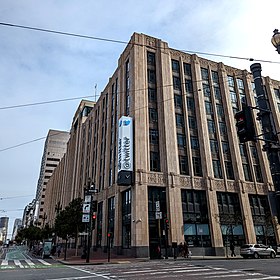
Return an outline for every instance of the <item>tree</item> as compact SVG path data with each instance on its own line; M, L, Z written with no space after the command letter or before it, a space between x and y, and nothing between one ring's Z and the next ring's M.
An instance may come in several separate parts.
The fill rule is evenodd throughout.
M234 233L234 228L240 225L242 225L242 216L240 212L238 211L235 212L230 214L226 213L223 213L216 215L216 219L220 224L222 233L225 237L225 241L226 255L228 258L228 248L230 237L230 235L232 240Z
M84 225L82 222L82 202L83 202L81 198L76 198L70 202L68 206L66 206L64 210L60 211L55 220L55 231L57 235L66 241L65 247L65 251L64 259L66 259L66 250L69 237L70 238L74 238L77 243L78 233L84 229Z
M34 243L39 241L42 240L42 230L38 227L31 225L30 227L26 228L23 229L19 231L16 238L17 242L24 240L26 240L30 248L35 244Z

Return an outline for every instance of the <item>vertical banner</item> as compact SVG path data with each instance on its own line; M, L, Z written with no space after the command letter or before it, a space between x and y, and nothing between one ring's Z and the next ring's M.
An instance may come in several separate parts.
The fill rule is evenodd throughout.
M119 119L118 128L118 175L117 184L127 186L133 184L133 121L131 117L123 116Z

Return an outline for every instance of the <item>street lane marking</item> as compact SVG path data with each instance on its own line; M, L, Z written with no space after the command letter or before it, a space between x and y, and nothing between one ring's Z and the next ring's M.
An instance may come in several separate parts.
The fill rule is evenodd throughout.
M51 266L51 264L43 260L39 259L38 260L38 261L47 266Z
M101 277L105 279L113 279L103 274L93 273L95 272L90 272L86 270L79 268L71 266L66 266L68 267L76 270L81 271L88 274L91 274L92 276ZM49 280L63 280L61 279L46 279ZM68 280L69 280L69 279L65 279ZM71 279L71 280L73 279L69 278Z
M24 268L24 267L19 260L14 260L15 265L19 266L20 268Z
M28 265L31 266L35 266L35 264L30 260L27 259L25 260Z

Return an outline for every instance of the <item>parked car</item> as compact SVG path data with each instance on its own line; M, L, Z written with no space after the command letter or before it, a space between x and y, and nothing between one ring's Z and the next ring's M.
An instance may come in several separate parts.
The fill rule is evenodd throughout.
M240 251L240 255L245 258L249 258L250 257L254 258L258 258L266 256L269 257L274 258L276 257L276 253L275 250L268 246L261 244L245 244L241 246Z

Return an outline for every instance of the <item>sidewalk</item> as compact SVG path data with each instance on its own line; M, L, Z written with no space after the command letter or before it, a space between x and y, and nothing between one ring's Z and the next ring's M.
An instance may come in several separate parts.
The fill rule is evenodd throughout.
M139 258L135 258L117 255L114 255L110 257L110 261L108 263L108 256L106 253L98 252L92 252L94 253L90 256L89 263L86 262L86 259L82 259L81 256L73 256L67 257L65 261L62 255L58 258L55 256L51 257L61 263L68 265L91 265L112 264L116 264L131 263L138 262L167 261L181 261L202 260L230 260L243 259L239 254L235 257L217 256L192 256L191 258L187 258L179 257L175 260L172 256L167 259L161 259Z

